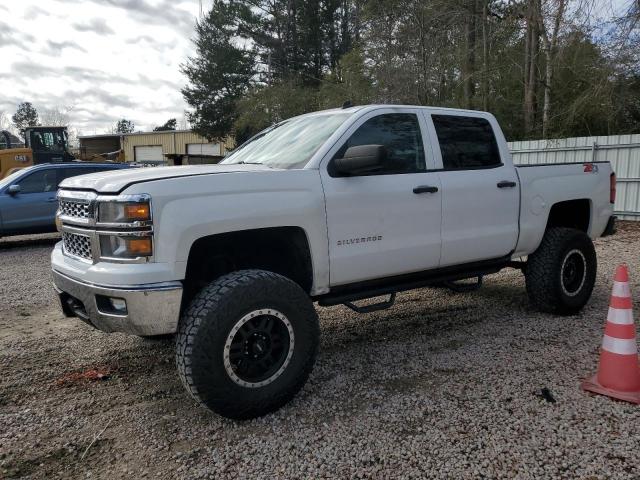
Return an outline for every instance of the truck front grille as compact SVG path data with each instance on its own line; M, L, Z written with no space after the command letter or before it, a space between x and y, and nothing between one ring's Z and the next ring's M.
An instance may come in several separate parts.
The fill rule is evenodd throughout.
M63 246L65 253L88 260L92 260L91 240L90 237L67 232L62 232Z
M87 202L69 200L60 198L59 201L59 210L60 214L66 216L76 218L86 219L90 218L91 213L90 204Z

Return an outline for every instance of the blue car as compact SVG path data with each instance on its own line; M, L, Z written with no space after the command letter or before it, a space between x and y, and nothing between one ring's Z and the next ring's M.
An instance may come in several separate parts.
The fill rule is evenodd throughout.
M0 236L54 232L56 230L55 221L55 216L58 205L56 195L58 186L64 179L75 176L104 171L129 168L128 164L92 163L58 163L54 164L41 164L19 170L13 173L0 181Z

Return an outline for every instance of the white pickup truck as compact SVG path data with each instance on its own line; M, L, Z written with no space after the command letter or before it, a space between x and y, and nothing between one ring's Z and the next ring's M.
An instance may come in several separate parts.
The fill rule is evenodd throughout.
M105 332L123 332L143 336L176 334L177 368L185 387L199 403L229 418L252 418L280 408L300 390L312 370L318 346L319 328L314 302L322 306L344 304L362 313L391 306L398 291L437 285L461 289L460 279L478 279L507 267L522 269L531 303L540 310L557 314L575 314L589 300L596 276L596 254L591 240L614 231L615 176L608 163L562 164L514 167L502 130L492 115L482 112L422 107L374 105L317 112L286 120L256 135L217 165L152 168L86 175L63 181L59 194L58 224L63 236L52 253L53 278L65 315L76 316ZM356 304L359 300L388 296L378 303Z

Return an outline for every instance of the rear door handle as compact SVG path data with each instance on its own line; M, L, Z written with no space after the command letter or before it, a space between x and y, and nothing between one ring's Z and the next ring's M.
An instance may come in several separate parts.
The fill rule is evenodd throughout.
M423 186L418 186L412 189L414 194L429 193L434 193L438 192L438 187L434 186L422 185Z
M52 203L56 202L58 200L55 198L56 197L47 199L47 202Z
M517 184L516 182L503 180L503 181L498 182L497 185L498 188L512 188L516 186Z

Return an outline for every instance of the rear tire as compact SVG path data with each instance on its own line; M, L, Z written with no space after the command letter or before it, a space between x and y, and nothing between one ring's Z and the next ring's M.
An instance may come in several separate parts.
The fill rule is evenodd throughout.
M595 250L591 239L583 232L575 229L554 227L547 230L540 245L536 251L529 256L525 271L526 287L529 299L535 308L544 312L566 315L574 314L581 310L590 298L595 282L597 270L597 262Z
M319 340L319 330L317 314L309 297L296 283L278 274L260 270L243 270L224 275L201 290L191 302L181 319L176 339L177 351L176 358L179 375L185 387L198 402L222 416L234 419L246 419L261 416L278 409L292 399L305 383L315 362Z

